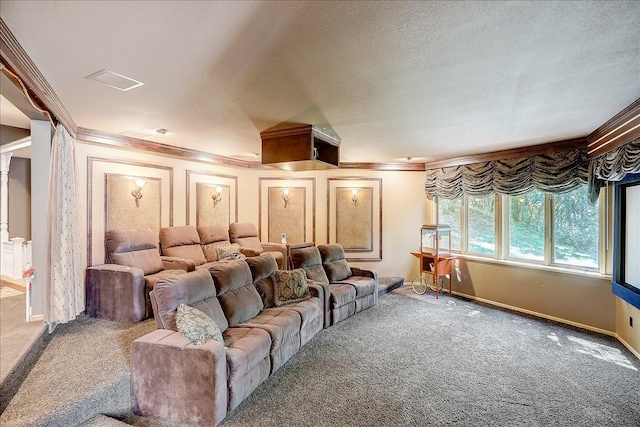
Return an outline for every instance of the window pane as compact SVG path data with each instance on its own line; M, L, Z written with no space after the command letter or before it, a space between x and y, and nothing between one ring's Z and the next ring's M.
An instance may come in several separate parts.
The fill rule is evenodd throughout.
M495 255L495 195L483 197L468 197L468 251L471 253L486 254Z
M544 259L544 233L545 229L544 206L544 193L534 190L521 196L509 196L509 257L543 261Z
M461 246L461 206L462 198L450 200L441 198L438 198L438 223L449 225L451 228L451 246L452 250L460 250Z
M599 210L597 205L592 205L588 202L587 187L583 186L573 191L553 196L554 262L592 268L598 267L599 220Z

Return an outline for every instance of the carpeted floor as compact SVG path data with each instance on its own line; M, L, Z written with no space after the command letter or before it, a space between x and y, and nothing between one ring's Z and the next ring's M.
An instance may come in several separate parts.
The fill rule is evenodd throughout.
M615 339L581 330L455 298L411 295L405 287L384 296L378 305L319 333L222 422L221 426L452 426L639 426L640 420L640 362ZM85 319L55 337L23 386L0 419L0 425L41 425L51 418L35 418L28 412L39 410L58 411L49 405L55 398L67 401L67 423L54 425L96 425L95 414L102 413L115 416L128 424L140 426L172 426L176 424L131 415L125 408L128 401L128 341L154 327L149 321L129 329L119 329L108 322ZM91 395L83 404L67 396L79 392ZM112 383L110 391L95 391L91 385ZM114 401L111 409L101 411L105 395ZM38 402L23 409L23 398Z
M7 376L16 366L29 350L34 343L46 329L46 325L42 322L26 322L26 296L22 294L12 296L0 299L0 383L4 382Z

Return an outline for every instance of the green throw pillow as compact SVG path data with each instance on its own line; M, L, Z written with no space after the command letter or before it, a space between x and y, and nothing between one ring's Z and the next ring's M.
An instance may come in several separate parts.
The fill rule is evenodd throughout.
M273 273L274 293L274 302L276 306L281 306L285 304L297 302L307 299L311 297L309 290L305 272L303 269L296 269L292 270L278 270Z
M180 304L177 309L176 323L179 331L186 337L197 345L203 345L208 339L212 339L224 343L221 332L216 323L203 312L193 307L184 304Z

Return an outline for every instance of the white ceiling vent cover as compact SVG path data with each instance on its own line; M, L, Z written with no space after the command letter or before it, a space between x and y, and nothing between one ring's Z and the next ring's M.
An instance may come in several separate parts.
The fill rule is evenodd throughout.
M105 69L104 69L87 76L86 75L86 79L93 80L119 90L123 91L127 91L143 85L145 84L138 81L116 73Z

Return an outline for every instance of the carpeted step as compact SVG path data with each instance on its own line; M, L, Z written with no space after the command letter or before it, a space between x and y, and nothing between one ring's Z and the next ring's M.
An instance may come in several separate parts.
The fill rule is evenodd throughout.
M80 425L80 427L116 427L129 426L131 425L104 415L101 414Z
M403 286L404 282L404 278L400 277L378 277L378 293L379 297L393 290Z

